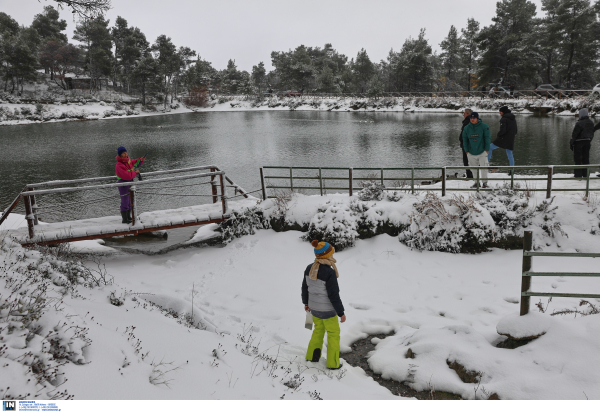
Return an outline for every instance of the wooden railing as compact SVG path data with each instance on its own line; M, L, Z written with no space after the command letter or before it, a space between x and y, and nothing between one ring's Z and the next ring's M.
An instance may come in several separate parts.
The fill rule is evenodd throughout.
M548 252L536 252L532 251L533 242L532 239L532 231L525 231L524 235L523 248L522 278L521 285L521 295L520 316L528 314L530 307L530 297L534 296L549 297L562 297L596 299L600 299L600 294L553 293L545 292L534 292L530 291L532 277L550 277L554 276L559 277L600 277L600 273L566 272L535 272L531 271L532 265L532 259L534 256L543 257L577 257L600 258L600 253L570 253Z

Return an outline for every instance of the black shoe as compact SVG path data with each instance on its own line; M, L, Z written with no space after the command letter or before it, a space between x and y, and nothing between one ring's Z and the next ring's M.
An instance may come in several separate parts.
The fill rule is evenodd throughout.
M319 362L321 355L321 349L318 349L318 348L313 351L313 355L312 359L307 359L308 361L313 362Z
M334 368L329 368L328 366L328 369L333 370L337 370L342 368L344 364L340 362L340 365L338 367Z
M475 183L470 187L473 188L477 188L480 186L476 183Z
M131 222L129 220L128 222L127 216L127 212L125 211L121 211L122 221L123 224L127 224Z
M487 183L484 183L482 187L484 188L488 188L489 187Z
M129 210L124 213L126 213L128 222L126 222L130 224L132 223L131 210Z

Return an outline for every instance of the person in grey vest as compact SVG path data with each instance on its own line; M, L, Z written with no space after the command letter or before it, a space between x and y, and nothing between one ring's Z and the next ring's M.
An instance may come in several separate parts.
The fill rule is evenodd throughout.
M575 125L570 142L570 147L574 154L574 160L576 165L585 165L590 164L589 157L592 142L596 128L593 121L589 117L587 108L582 108L579 112L579 119ZM587 177L587 169L574 169L574 177L578 178Z
M305 311L311 311L315 327L307 351L306 360L316 363L320 360L325 332L327 332L327 359L326 366L330 369L338 369L342 367L339 359L340 343L340 329L339 322L343 323L346 319L342 302L339 293L338 279L339 275L333 256L335 249L328 243L314 240L310 243L314 248L316 260L308 266L304 272L301 294Z

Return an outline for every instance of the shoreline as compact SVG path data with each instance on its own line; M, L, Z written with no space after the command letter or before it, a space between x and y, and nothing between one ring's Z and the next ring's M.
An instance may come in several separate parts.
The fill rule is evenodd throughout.
M105 120L191 113L214 112L287 111L307 111L365 113L417 113L456 114L468 107L480 113L496 113L499 107L506 105L510 107L514 114L532 115L576 116L579 107L590 106L590 117L594 117L600 110L600 103L589 104L583 100L547 101L533 101L505 99L484 100L472 99L463 99L459 101L450 101L443 99L416 99L401 101L394 99L370 99L366 98L354 99L347 98L335 99L301 99L289 98L254 101L235 98L221 98L206 108L191 108L178 103L164 111L142 111L140 106L129 106L123 103L114 103L96 102L65 104L52 104L44 105L41 114L36 112L36 104L0 103L0 126L14 126L18 125L52 123L71 121Z

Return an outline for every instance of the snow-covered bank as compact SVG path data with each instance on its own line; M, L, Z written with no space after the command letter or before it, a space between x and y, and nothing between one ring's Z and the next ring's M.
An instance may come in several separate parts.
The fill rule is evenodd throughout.
M159 104L156 109L143 110L140 105L120 102L110 102L86 101L63 104L25 104L0 102L0 125L9 125L64 121L108 119L212 111L255 111L278 110L321 111L343 112L348 111L427 113L454 113L468 107L483 113L496 113L500 107L507 105L517 114L546 113L564 116L576 115L579 108L588 107L593 118L600 110L600 103L596 100L590 100L586 98L568 99L515 99L445 98L430 97L416 98L352 98L348 97L334 98L285 98L215 97L206 108L188 107L177 103L163 110Z
M264 98L220 97L209 102L209 107L193 110L202 111L236 111L269 110L345 111L420 112L443 113L460 111L467 107L480 112L497 112L500 107L507 105L516 113L550 113L564 115L575 114L580 107L588 107L592 116L600 111L600 101L586 98L560 99L510 99L504 98L486 99L468 97L458 98L434 97L401 97L367 98L337 97L328 98L314 97Z
M155 108L143 110L140 105L133 105L122 103L111 103L86 101L85 102L62 104L24 104L0 103L0 125L13 125L37 123L84 120L97 120L112 119L126 117L139 117L186 113L193 111L178 104L163 110L161 106Z

